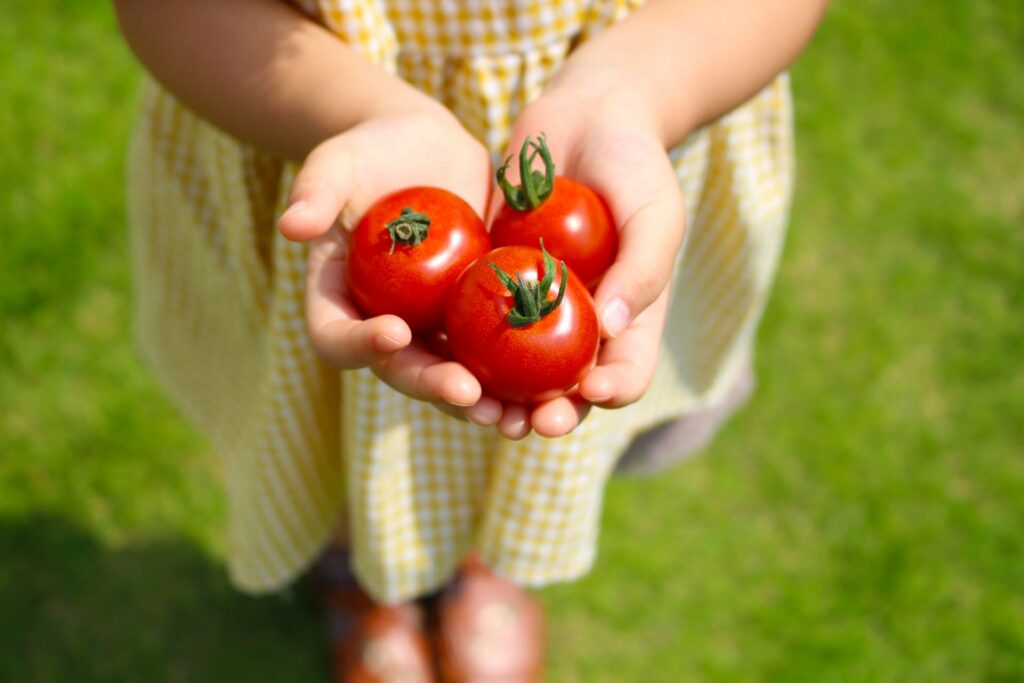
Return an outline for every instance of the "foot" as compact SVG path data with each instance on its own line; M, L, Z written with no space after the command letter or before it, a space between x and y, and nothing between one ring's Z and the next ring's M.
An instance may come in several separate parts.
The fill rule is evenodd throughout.
M543 625L541 607L527 592L510 582L494 575L475 558L466 562L456 579L436 597L433 627L435 648L441 680L445 683L534 683L542 679Z
M331 645L332 679L333 683L434 683L433 662L422 607L416 602L387 605L377 603L360 588L349 568L347 554L333 549L322 558L315 571L315 577L320 586L326 604Z
M426 634L423 615L418 604L411 602L394 605L383 605L375 603L359 589L347 593L333 592L329 598L331 611L333 682L338 683L433 683L435 679L433 674L429 641Z

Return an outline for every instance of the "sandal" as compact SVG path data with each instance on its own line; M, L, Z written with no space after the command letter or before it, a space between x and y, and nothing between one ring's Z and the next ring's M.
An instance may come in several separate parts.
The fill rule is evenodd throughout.
M431 628L441 681L445 683L534 683L541 680L543 651L543 620L540 605L524 590L512 583L493 574L474 557L465 562L458 576L434 598Z

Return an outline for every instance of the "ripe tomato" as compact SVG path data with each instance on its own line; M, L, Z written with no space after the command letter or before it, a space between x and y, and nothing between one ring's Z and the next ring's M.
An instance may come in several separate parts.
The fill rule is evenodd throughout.
M350 236L345 275L350 296L367 316L394 314L404 319L413 332L427 332L441 326L447 292L465 267L489 250L489 238L481 219L465 201L448 191L431 187L414 187L395 192L377 201L360 220Z
M454 359L471 371L481 383L485 394L511 402L532 403L557 397L575 386L595 359L599 341L599 326L593 300L579 279L561 263L558 270L548 253L531 247L510 246L495 249L466 269L456 283L446 306L445 321L449 349Z
M511 158L497 171L497 180L506 198L491 227L491 238L493 246L518 245L536 245L541 237L552 256L564 260L591 291L596 287L604 273L614 261L618 247L618 231L610 211L604 200L588 187L564 176L555 176L555 167L542 134L536 143L527 136L519 155L521 186L513 186L504 178ZM539 153L546 167L543 173L530 169L531 161Z

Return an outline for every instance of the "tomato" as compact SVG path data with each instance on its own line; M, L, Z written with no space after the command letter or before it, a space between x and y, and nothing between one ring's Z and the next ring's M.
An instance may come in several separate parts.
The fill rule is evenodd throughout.
M585 371L593 365L599 342L599 326L594 303L585 286L562 262L557 269L548 252L525 246L509 246L493 250L465 270L456 283L446 306L445 318L448 346L453 358L472 372L480 382L485 394L502 400L520 403L533 403L561 396L578 383Z
M345 275L350 296L367 316L394 314L402 318L414 333L428 332L441 326L447 292L463 270L490 248L488 235L481 219L465 201L447 190L430 187L413 187L390 194L376 202L360 220L350 236Z
M564 176L555 176L555 168L545 140L542 134L536 143L527 136L519 155L521 186L512 186L505 178L510 159L498 170L497 179L506 199L490 228L493 246L518 245L534 246L542 237L546 247L554 257L564 260L592 292L615 258L618 248L618 233L614 219L605 201L589 187ZM532 157L541 155L545 168L543 173L530 169Z

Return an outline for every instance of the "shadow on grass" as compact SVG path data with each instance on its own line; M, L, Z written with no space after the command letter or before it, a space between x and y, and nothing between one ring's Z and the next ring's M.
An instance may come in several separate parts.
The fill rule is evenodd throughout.
M309 591L302 588L291 594L257 598L240 595L228 584L224 568L195 545L180 539L151 540L116 549L106 549L88 531L54 515L0 521L0 681L209 681L242 680L264 681L327 680L321 621Z

